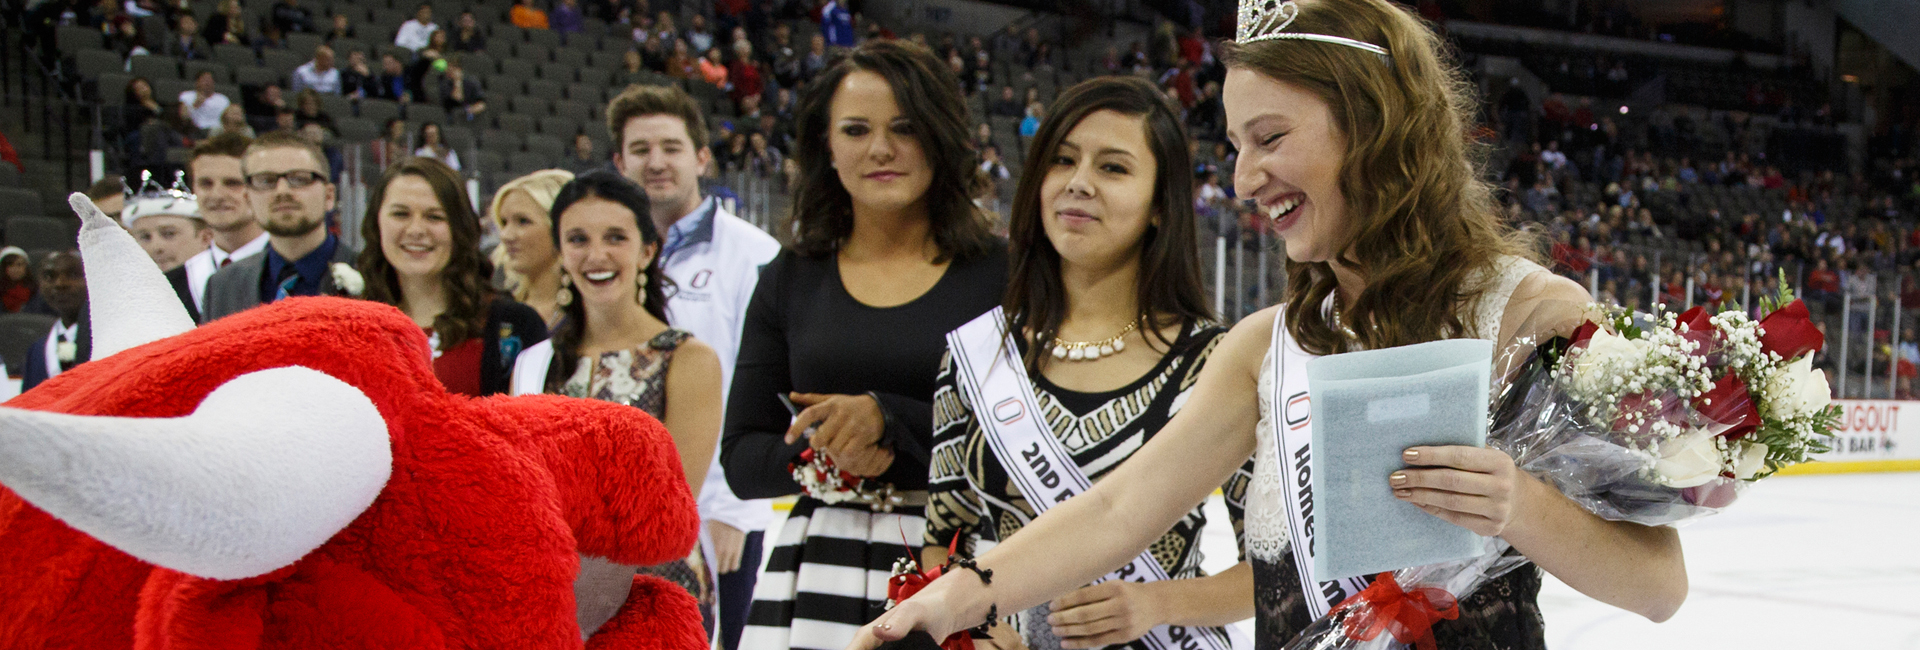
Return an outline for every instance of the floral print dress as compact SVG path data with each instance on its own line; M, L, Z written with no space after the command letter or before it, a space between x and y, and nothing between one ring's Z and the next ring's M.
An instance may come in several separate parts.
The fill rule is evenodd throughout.
M582 357L573 376L566 381L561 391L563 395L613 402L639 408L655 418L664 420L667 399L666 386L667 376L674 352L691 335L685 331L669 329L635 348L604 353L593 357ZM641 568L640 573L658 576L683 586L699 603L710 632L715 615L715 590L698 546L686 559Z

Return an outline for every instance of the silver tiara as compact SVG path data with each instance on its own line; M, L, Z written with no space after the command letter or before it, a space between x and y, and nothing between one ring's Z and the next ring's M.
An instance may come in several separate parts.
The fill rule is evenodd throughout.
M1383 57L1389 56L1389 51L1378 45L1345 37L1321 34L1284 32L1300 13L1297 4L1290 0L1241 0L1238 9L1236 42L1242 45L1275 39L1307 40L1347 46L1368 51Z

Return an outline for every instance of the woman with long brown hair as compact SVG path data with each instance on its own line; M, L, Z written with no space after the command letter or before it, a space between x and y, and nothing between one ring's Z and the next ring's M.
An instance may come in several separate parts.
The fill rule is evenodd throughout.
M479 396L507 392L513 362L524 348L547 339L547 328L537 312L494 292L489 285L493 267L479 251L480 223L467 202L464 185L456 171L433 159L414 157L389 167L368 198L374 212L363 220L362 235L368 245L355 264L365 283L363 298L397 306L429 334L435 373L450 392Z
M1007 257L967 193L976 158L965 144L965 106L956 81L927 49L904 42L869 41L808 85L799 111L796 159L802 172L794 200L792 246L767 265L749 303L730 395L721 460L734 493L749 500L801 493L758 584L739 648L838 648L885 606L887 568L918 550L922 534L935 384L944 334L996 305L1005 286ZM805 455L863 478L860 491L798 484L790 465L808 466ZM804 411L790 412L783 398Z
M1247 504L1247 547L1254 569L1256 648L1281 648L1346 591L1313 579L1310 563L1297 563L1287 523L1295 497L1282 480L1280 430L1311 426L1294 412L1310 398L1298 371L1305 358L1452 338L1492 339L1500 350L1517 338L1551 338L1568 320L1553 318L1562 305L1590 302L1585 290L1530 261L1522 240L1500 219L1468 138L1473 103L1463 76L1429 25L1386 0L1321 0L1305 3L1245 0L1238 39L1226 47L1225 106L1229 137L1240 149L1234 186L1285 240L1289 269L1288 303L1250 315L1225 336L1184 408L1157 437L1091 490L1048 511L977 561L994 574L990 586L971 570L947 574L867 627L852 648L870 648L920 627L940 638L999 613L1029 607L1092 580L1146 548L1252 454L1256 464ZM1396 498L1480 535L1501 537L1530 563L1461 598L1458 620L1442 620L1431 629L1440 647L1451 648L1542 648L1545 640L1536 600L1542 569L1592 597L1660 622L1673 614L1687 594L1679 537L1673 529L1602 520L1516 467L1504 452L1477 447L1417 446L1402 451L1407 468L1378 478Z
M1150 82L1132 77L1105 77L1080 83L1059 96L1049 119L1039 127L1015 197L1010 224L1010 283L1001 309L982 316L950 337L938 392L955 396L949 408L936 409L928 526L921 566L942 566L948 555L957 535L1005 541L1049 506L1023 496L1029 466L1005 463L1003 453L1019 444L1017 435L986 415L989 406L1026 399L1047 416L1044 431L1065 453L1047 466L1098 480L1112 472L1179 412L1225 331L1203 300L1186 133L1175 109ZM1018 649L1021 636L1033 647L1101 647L1134 649L1178 645L1162 625L1189 626L1195 634L1225 640L1223 626L1252 614L1252 568L1244 563L1215 577L1200 573L1199 537L1207 517L1195 506L1155 542L1151 566L1136 566L1157 581L1108 580L1021 613L1021 631L989 631L993 640L975 644ZM1237 531L1252 462L1248 461L1222 488ZM966 369L995 365L1024 368L1025 381L984 382ZM1014 345L972 346L975 329L989 341L1013 340Z

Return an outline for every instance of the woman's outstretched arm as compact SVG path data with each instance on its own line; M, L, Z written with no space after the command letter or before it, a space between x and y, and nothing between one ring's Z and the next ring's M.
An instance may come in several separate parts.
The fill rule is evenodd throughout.
M1073 590L1126 563L1153 542L1240 467L1253 452L1258 414L1257 373L1270 341L1275 308L1246 317L1226 337L1207 364L1189 402L1149 443L1091 490L1052 509L979 558L980 567L993 570L993 584L985 586L973 571L960 570L948 574L863 628L848 650L865 650L902 637L910 630L923 629L938 639L984 622L991 608L1002 615L1030 607Z

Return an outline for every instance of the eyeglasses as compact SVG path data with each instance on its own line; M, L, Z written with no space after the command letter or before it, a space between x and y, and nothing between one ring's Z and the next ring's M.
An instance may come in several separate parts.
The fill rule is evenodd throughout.
M246 177L249 187L256 191L273 191L278 185L280 180L284 178L292 189L301 189L326 180L326 174L307 170L296 170L283 173L263 172L251 174Z

